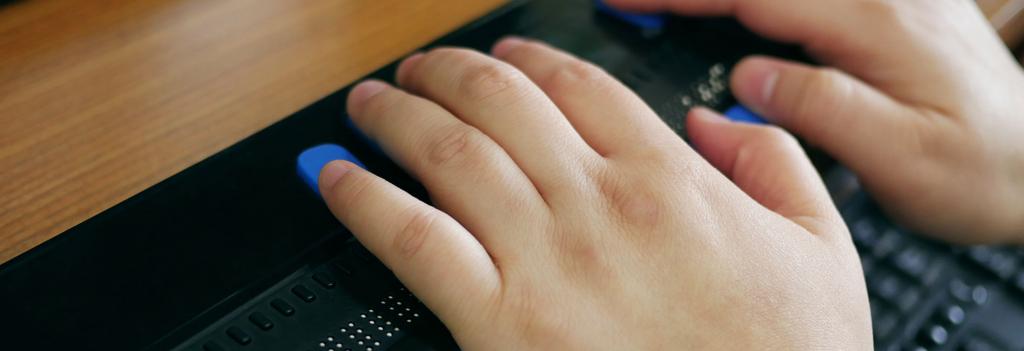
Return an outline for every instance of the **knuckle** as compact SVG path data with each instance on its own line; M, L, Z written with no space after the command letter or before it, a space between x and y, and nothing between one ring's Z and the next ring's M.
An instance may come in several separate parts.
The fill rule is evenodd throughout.
M648 228L656 226L659 222L662 211L662 204L645 187L630 183L614 176L603 177L600 186L601 194L608 204L613 214L617 217L626 225Z
M571 91L594 86L602 83L606 77L604 71L592 64L584 61L573 59L552 72L548 78L544 80L543 84L546 91L559 92Z
M473 101L479 101L486 100L491 97L501 95L504 93L514 92L523 86L524 82L524 76L513 68L494 63L483 63L474 65L467 67L458 83L458 90L462 96Z
M401 228L395 235L393 241L394 251L400 254L402 258L407 259L415 257L421 250L426 241L434 231L438 218L437 214L419 207L413 207L406 211L405 219L402 223Z
M448 127L445 127L437 134L439 137L429 142L426 148L427 155L426 159L434 166L444 166L456 163L465 163L468 161L459 161L474 157L484 145L484 137L481 132L474 128L466 125L458 124L454 124ZM469 163L473 163L470 159Z

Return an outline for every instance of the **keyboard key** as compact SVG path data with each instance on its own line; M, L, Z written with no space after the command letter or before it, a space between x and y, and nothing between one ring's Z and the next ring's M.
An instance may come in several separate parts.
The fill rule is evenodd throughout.
M971 294L971 301L978 305L984 305L988 301L989 293L987 289L983 286L977 286L972 289Z
M344 160L349 161L363 168L366 168L356 157L343 147L333 144L322 144L305 150L297 157L297 168L300 178L306 183L308 187L319 195L319 191L318 180L321 169L328 163L335 160Z
M316 299L316 295L309 289L303 285L300 284L293 287L291 290L292 293L307 303L312 302Z
M281 314L285 316L289 316L294 315L295 311L294 307L285 301L281 299L274 299L271 303L272 307Z
M885 230L878 241L871 250L872 255L877 259L885 259L891 254L897 251L903 244L902 234L894 229L890 228Z
M879 237L880 236L873 220L869 218L865 217L856 221L851 227L851 233L854 243L859 247L868 248L872 247L876 244Z
M932 326L924 328L919 335L918 339L926 348L932 348L945 345L949 338L949 334L945 327L937 325L932 325Z
M272 329L274 325L272 321L263 314L258 312L254 312L248 317L249 321L258 327L263 330L268 330Z
M626 12L610 7L602 0L594 0L595 7L598 11L629 24L640 29L648 31L660 31L665 25L666 20L664 15L658 14L643 14Z
M967 259L991 273L1004 280L1008 280L1012 278L1018 264L1018 258L1014 252L987 246L976 246L967 250Z
M919 247L907 247L896 254L893 259L893 265L901 272L915 279L920 282L923 282L925 274L929 266L930 258L925 250Z
M766 120L749 109L741 105L737 105L727 110L723 113L727 118L735 122L741 122L753 124L769 124Z
M327 289L333 289L336 285L335 281L329 276L322 272L318 272L313 275L313 279L319 284L323 287Z
M906 290L899 295L895 302L895 304L902 312L907 313L911 311L917 304L921 299L921 294L919 290L915 289Z
M942 325L952 328L963 324L966 318L966 313L963 308L958 305L949 305L939 309L935 317L935 320Z
M231 327L227 329L226 334L232 339L236 342L241 345L246 345L252 342L252 338L246 333L241 329L237 327Z
M869 292L887 302L895 304L896 300L900 293L902 293L906 287L906 285L901 279L894 275L890 274L879 274L870 281L868 283Z

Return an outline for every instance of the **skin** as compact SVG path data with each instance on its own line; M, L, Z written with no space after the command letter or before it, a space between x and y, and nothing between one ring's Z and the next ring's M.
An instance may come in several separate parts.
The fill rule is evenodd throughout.
M684 15L733 16L755 32L776 40L802 45L815 59L832 68L810 66L766 57L747 58L734 69L731 86L738 99L772 121L826 151L853 170L865 186L890 215L917 232L958 243L1024 243L1024 101L1024 73L971 0L607 0L610 4L633 11L670 11Z
M686 122L695 150L676 137L638 97L597 67L540 43L514 38L499 42L490 55L448 47L409 57L398 69L398 87L372 80L358 85L349 96L348 109L354 122L427 187L435 206L429 206L372 174L342 160L327 164L320 177L321 191L334 214L444 322L462 348L492 350L551 349L870 349L872 337L863 275L847 231L814 169L793 137L779 128L733 123L706 109L694 109ZM762 57L748 58L735 69L732 84L736 97L768 118L821 147L853 169L888 211L915 229L960 242L1021 241L1024 193L1020 111L1024 110L1022 74L971 4L955 0L608 0L613 5L644 12L669 10L688 15L735 15L750 28L773 39L801 44L830 69Z
M778 128L733 123L706 109L695 111L687 124L703 157L679 138L637 96L599 68L540 43L511 38L498 43L491 56L463 49L444 48L409 57L398 68L399 88L377 81L362 82L349 95L348 108L353 121L429 190L435 209L372 174L344 161L331 162L320 174L321 192L335 216L450 328L461 348L472 350L559 350L721 348L726 349L870 349L872 340L867 299L860 264L846 229L815 170L793 137Z

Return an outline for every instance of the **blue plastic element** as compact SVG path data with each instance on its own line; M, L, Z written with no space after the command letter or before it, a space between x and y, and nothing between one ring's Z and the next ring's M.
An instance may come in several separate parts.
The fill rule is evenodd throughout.
M297 168L299 176L313 191L320 195L318 183L319 174L325 165L330 162L336 160L345 160L353 163L365 169L365 165L360 161L350 152L345 148L335 144L323 144L307 149L300 154L297 159Z
M733 121L755 124L768 124L767 120L745 107L741 105L736 105L729 109L724 113L726 117Z
M595 0L594 2L597 10L603 12L644 30L660 30L665 26L666 20L666 16L659 14L641 14L625 12L611 7L602 0Z

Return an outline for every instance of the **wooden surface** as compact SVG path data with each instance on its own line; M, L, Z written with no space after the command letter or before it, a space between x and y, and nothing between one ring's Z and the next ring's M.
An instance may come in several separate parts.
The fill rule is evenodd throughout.
M31 0L0 7L0 263L7 260L259 130L360 77L497 6L503 0L448 0L426 1L398 0ZM1022 17L1003 3L1020 3L1024 0L982 0L986 13L1011 25ZM1018 29L1004 30L1004 38L1020 34Z
M0 7L0 263L9 259L319 99L371 71L495 8L502 0L449 0L427 1L393 0L33 0Z

